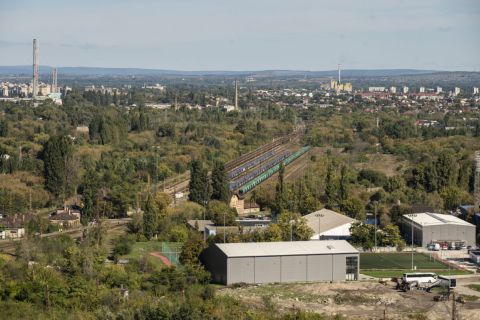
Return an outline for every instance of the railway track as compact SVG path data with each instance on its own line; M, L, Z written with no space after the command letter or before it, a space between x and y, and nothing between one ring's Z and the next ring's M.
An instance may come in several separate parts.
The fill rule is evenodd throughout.
M279 138L254 150L239 157L225 164L225 168L229 174L236 168L253 160L257 158L263 154L268 152L273 151L290 141L294 141L299 139L300 132L295 132L295 133L285 136ZM181 181L175 182L168 184L164 184L164 192L174 197L176 193L181 192L185 192L188 188L190 175L188 171L181 176ZM242 173L235 176L236 177L240 176L243 172ZM260 161L257 165L262 162L264 161ZM178 180L178 177L173 180ZM254 167L248 168L250 169Z

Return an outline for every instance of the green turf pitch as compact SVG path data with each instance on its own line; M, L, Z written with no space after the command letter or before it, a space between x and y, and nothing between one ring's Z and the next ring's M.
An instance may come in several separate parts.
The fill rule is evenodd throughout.
M407 269L411 269L411 253L360 253L360 269ZM414 265L418 269L448 269L448 266L443 263L433 259L429 255L418 253L414 253Z

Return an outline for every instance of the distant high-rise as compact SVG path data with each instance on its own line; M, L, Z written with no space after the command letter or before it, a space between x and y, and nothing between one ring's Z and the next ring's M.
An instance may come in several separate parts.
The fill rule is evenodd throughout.
M37 40L33 38L33 74L32 85L33 89L32 94L32 98L36 98L36 96L38 92L38 53Z
M479 94L479 88L477 87L473 87L473 93L474 95Z
M425 87L421 86L423 87L420 87L419 92L421 93L425 93Z
M404 86L403 89L403 93L406 94L409 92L409 87L408 86Z
M460 94L461 90L459 87L455 87L454 90L454 95L456 96Z
M438 86L437 85L436 92L438 94L439 94L443 92L443 91L442 87Z

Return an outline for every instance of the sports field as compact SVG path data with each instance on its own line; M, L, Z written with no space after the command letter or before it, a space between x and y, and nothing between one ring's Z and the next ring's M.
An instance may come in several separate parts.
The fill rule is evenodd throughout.
M400 276L406 272L411 272L411 253L360 253L360 273L375 277L391 277ZM448 275L469 274L468 271L449 268L449 266L432 258L428 255L419 253L414 253L414 265L419 272L434 272L438 274Z
M360 269L411 269L411 253L360 253ZM418 253L414 253L414 265L419 269L448 269L448 265L430 258L428 255Z

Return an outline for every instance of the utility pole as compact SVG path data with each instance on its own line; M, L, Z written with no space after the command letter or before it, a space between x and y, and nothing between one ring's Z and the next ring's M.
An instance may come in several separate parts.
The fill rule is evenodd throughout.
M374 205L374 220L375 225L374 234L375 252L377 251L377 203L375 200Z
M455 293L453 290L452 295L452 320L457 320L457 315L456 304L456 300Z
M224 224L223 228L224 226L223 233L224 243L226 243L226 212L224 212Z

